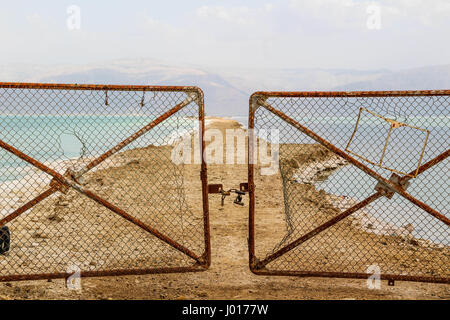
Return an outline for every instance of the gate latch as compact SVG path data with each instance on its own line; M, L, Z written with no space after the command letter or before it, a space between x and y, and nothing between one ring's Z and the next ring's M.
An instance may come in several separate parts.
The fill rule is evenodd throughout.
M244 195L248 192L248 183L241 183L239 189L232 188L227 191L224 190L222 184L209 184L208 187L208 193L211 194L220 194L222 195L221 200L221 206L224 206L224 201L226 197L231 195L231 193L233 193L238 194L233 202L234 203L243 206L244 204L242 197Z

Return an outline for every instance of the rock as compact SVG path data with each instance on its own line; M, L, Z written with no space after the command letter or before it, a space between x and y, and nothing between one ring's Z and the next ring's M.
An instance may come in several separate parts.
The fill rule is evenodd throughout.
M60 217L55 213L55 214L50 215L46 218L49 220L55 222L60 222L64 220L64 219Z
M57 206L61 206L64 207L69 206L69 202L65 201L60 201L62 202L57 202L56 204Z
M35 232L32 236L33 238L40 239L44 239L49 238L46 235L38 232Z
M299 168L299 162L298 164L297 160L293 159L291 159L289 163L292 168L297 169Z
M139 165L140 163L140 161L135 159L134 159L130 161L126 164L127 166L132 165Z
M410 223L407 224L402 227L403 229L411 234L412 234L415 229L413 225Z
M318 162L314 162L308 165L300 168L298 162L294 159L288 160L288 165L295 170L292 176L293 180L298 183L311 184L315 183L316 181L323 180L328 176L330 172L334 170L343 165L341 160L335 158L324 161Z

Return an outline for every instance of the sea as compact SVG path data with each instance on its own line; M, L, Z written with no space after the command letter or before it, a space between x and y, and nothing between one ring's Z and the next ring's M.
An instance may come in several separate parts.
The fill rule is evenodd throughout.
M0 115L0 139L32 157L44 163L89 157L99 156L154 120L154 117L136 115L132 116L118 115L73 115L69 116L55 115ZM151 145L164 145L170 143L175 138L183 133L198 129L198 120L188 117L177 117L173 116L161 123L123 149L124 150ZM33 167L5 150L0 149L0 183L6 181L17 180L26 176Z
M406 172L414 170L421 160L422 164L449 149L450 116L433 116L409 117L408 122L411 126L397 128L393 130L387 144L386 139L389 133L389 124L374 117L361 117L358 128L355 132L356 116L327 117L315 116L299 122L343 150L348 146L353 156L387 179L391 176L392 171L369 163L379 161L384 151L383 164L391 169ZM0 115L0 139L44 163L77 158L82 154L87 157L98 156L122 141L154 119L148 116L132 115L73 115L69 116L53 115ZM450 246L449 227L397 194L391 200L384 198L377 200L364 210L380 220L392 223L399 227L409 224L414 226L414 236ZM450 203L449 188L449 163L447 159L411 180L407 192L449 218ZM324 181L318 182L316 187L332 194L350 197L356 200L362 200L374 193L377 181L354 166L348 165L335 171ZM198 121L192 118L180 117L171 117L131 144L126 149L151 145L164 145L180 133L197 129ZM0 183L22 179L33 169L30 165L4 150L0 150ZM273 118L262 126L268 129L280 129L279 143L316 143L297 130L288 126L279 119ZM237 119L247 127L246 118L241 117ZM284 131L287 127L291 131Z
M396 121L407 125L394 128L389 133L390 123L384 119L362 112L356 131L358 112L344 116L321 116L326 111L314 113L307 111L289 115L299 123L342 150L346 150L353 157L388 180L395 171L401 176L413 172L419 165L423 164L449 149L450 135L450 118L448 110L431 115L410 115ZM450 245L449 227L437 219L396 193L392 199L381 198L364 208L365 212L381 221L400 227L410 224L414 227L413 236L439 244ZM449 158L441 162L416 177L411 178L407 192L449 218L450 198ZM373 194L378 181L354 165L346 165L336 170L324 180L316 182L316 188L335 195L348 197L360 201ZM276 141L283 143L316 143L315 141L284 121L264 109L256 111L255 122L255 129L263 129L278 128L279 136ZM379 166L381 158L385 169Z

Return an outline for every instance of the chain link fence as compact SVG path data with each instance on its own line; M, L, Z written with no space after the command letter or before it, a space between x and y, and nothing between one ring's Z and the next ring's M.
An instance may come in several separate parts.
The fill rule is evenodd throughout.
M450 279L449 191L450 91L407 91L403 92L308 92L301 93L259 92L252 96L250 102L249 128L256 131L275 129L279 130L279 171L273 175L261 175L262 165L257 163L253 144L249 150L250 225L249 230L250 268L256 274L367 278L369 270L379 270L381 279L438 282L448 283Z
M190 164L174 162L174 150L182 133L191 135L200 159L203 148L204 115L203 94L199 88L190 87L68 85L0 83L0 277L1 281L66 277L71 274L67 271L75 266L81 270L81 276L90 276L199 271L209 267L210 259L206 164L202 161Z

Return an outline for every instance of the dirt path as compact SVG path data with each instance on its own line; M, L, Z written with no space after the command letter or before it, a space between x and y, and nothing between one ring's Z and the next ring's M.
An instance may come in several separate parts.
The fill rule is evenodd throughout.
M380 290L371 290L367 289L365 280L332 279L324 278L270 277L253 275L249 270L247 244L248 196L244 197L245 206L234 205L232 197L226 198L224 207L220 207L220 195L210 195L210 211L212 254L212 265L208 271L197 273L93 278L82 278L82 291L70 291L65 288L64 280L15 282L0 284L0 299L203 299L450 299L450 285L403 282L396 282L395 287L389 287L384 280ZM235 188L242 182L247 181L247 165L209 165L208 170L209 183L223 183L225 188ZM221 121L212 125L220 129L240 126L234 121Z

